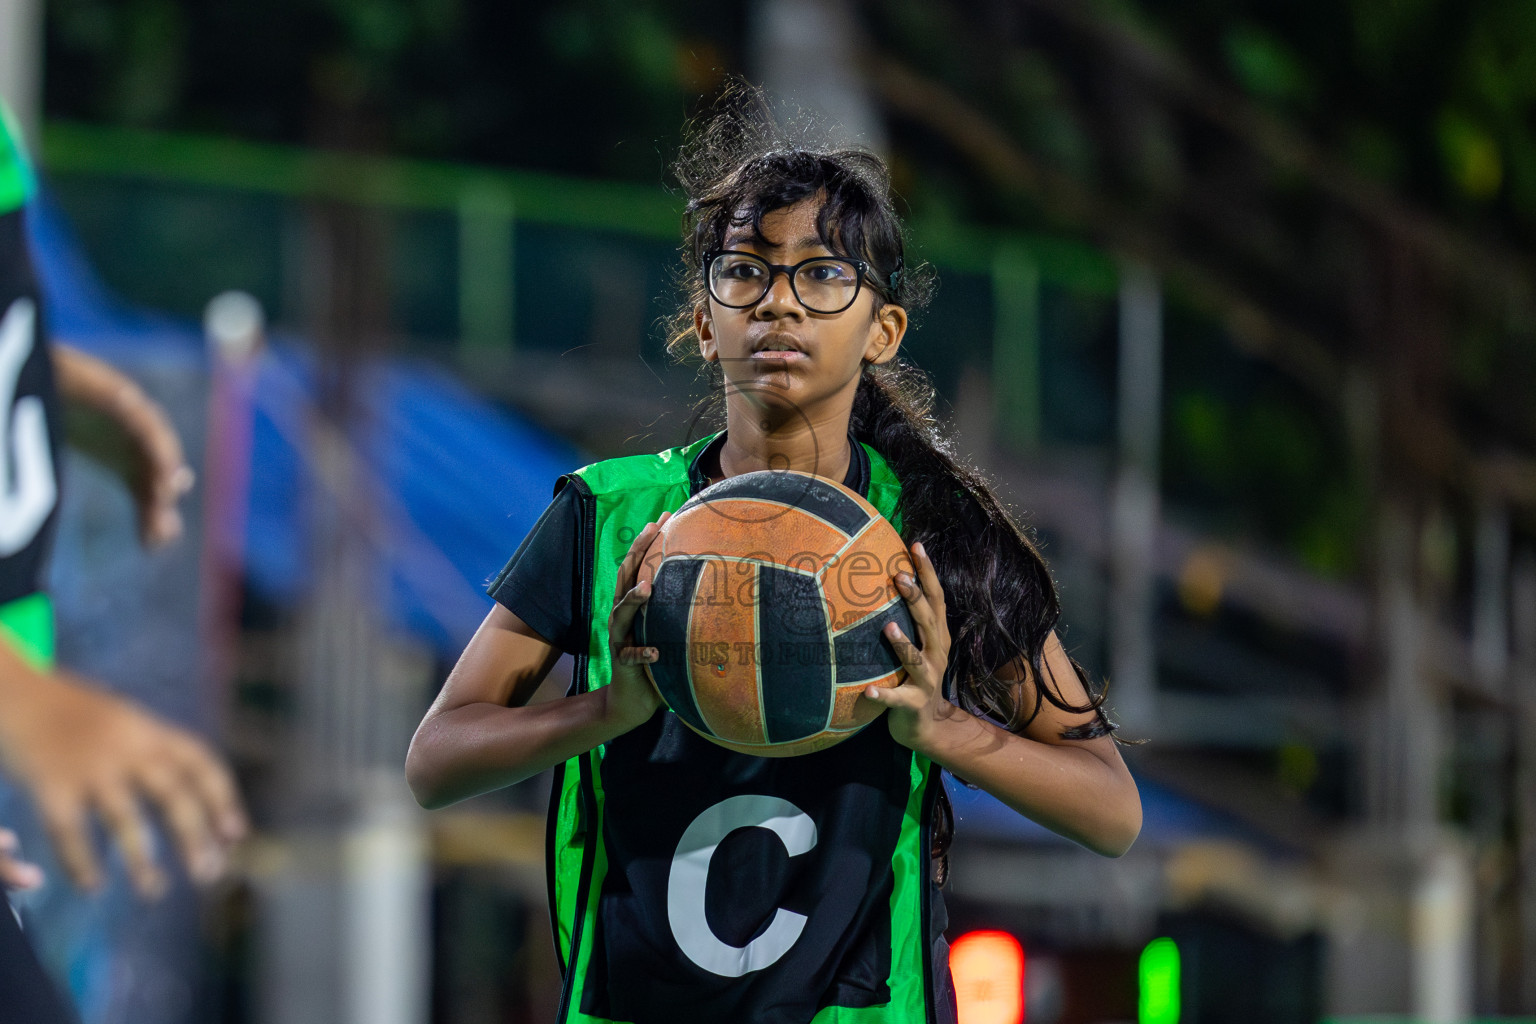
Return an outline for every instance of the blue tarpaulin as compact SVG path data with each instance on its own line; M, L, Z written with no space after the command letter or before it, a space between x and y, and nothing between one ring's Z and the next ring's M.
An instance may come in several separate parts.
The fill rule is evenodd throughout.
M483 586L516 547L548 502L556 477L591 460L569 443L472 393L448 373L425 361L383 358L358 367L359 428L350 434L357 477L367 496L372 543L391 621L429 641L444 658L455 658L490 605ZM288 605L306 593L313 556L302 495L313 491L314 359L300 338L274 336L259 363L254 386L249 502L243 546L247 584L269 601ZM207 354L198 324L129 307L104 289L71 237L59 211L44 192L29 208L32 241L52 335L128 368L172 365L207 372Z

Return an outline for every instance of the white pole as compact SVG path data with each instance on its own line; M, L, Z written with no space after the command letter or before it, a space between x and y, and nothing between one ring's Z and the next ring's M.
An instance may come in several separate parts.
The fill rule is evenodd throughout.
M241 582L248 507L253 436L253 392L258 358L265 344L265 313L258 300L243 291L225 291L211 300L204 311L204 331L209 353L209 382L203 486L204 523L200 589L200 627L204 648L203 699L206 721L217 724L221 736L231 702L231 687L238 654Z
M347 1020L352 1024L426 1024L430 1015L430 861L427 832L419 809L406 797L396 768L376 768L358 822L344 839L344 931Z
M1425 858L1412 896L1411 909L1413 958L1413 1018L1425 1024L1465 1024L1472 1016L1472 989L1473 881L1469 853L1448 837Z
M834 143L857 143L879 153L888 147L884 125L856 62L848 57L860 50L864 31L859 25L850 0L759 0L750 10L748 53L754 58L753 73L774 100L783 101L828 120Z
M0 0L0 97L11 110L21 128L25 143L36 159L39 153L42 106L43 6L42 0Z
M1472 634L1472 666L1480 684L1502 696L1506 691L1509 662L1509 602L1510 522L1508 508L1492 498L1485 497L1479 502L1475 539Z
M1415 564L1420 548L1421 531L1414 515L1400 500L1383 499L1379 517L1377 581L1383 688L1368 777L1367 817L1400 831L1402 842L1419 842L1430 834L1438 819L1437 782L1444 751L1438 699L1425 676L1422 636L1423 612L1415 587Z
M1110 701L1131 735L1149 735L1156 729L1154 615L1154 548L1159 518L1159 475L1162 386L1162 298L1159 284L1151 269L1135 264L1123 269L1120 291L1118 391L1118 463L1110 506Z
M1536 556L1527 549L1514 560L1511 584L1514 661L1512 680L1517 728L1516 808L1518 865L1521 881L1519 915L1523 963L1536 964ZM1520 998L1525 1009L1536 1006L1536 970L1528 970L1523 973Z

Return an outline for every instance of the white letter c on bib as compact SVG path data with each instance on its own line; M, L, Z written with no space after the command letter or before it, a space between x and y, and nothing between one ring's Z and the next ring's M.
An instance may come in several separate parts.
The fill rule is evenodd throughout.
M0 320L0 557L8 557L26 548L35 538L56 505L57 488L43 400L34 394L16 400L14 396L25 364L33 349L36 308L31 298L16 298Z
M680 949L700 968L731 979L765 968L780 959L798 939L808 918L780 907L766 930L742 948L721 941L709 926L705 914L705 896L710 862L719 843L739 827L761 827L776 833L791 858L806 853L817 844L816 826L810 817L789 801L762 795L739 795L722 801L704 810L685 830L672 861L667 896L669 924Z

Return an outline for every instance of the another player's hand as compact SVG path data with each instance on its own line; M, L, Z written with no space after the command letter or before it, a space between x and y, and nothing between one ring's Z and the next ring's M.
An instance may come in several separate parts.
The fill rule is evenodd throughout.
M917 581L905 573L897 573L896 583L907 604L921 641L920 649L893 621L883 631L907 671L907 677L900 686L886 688L867 686L862 697L886 706L889 731L898 742L912 749L922 751L926 749L933 725L953 709L942 693L942 682L947 668L951 639L948 629L944 594L936 573L921 542L912 546L913 561L917 570Z
M183 532L183 522L179 506L182 497L190 491L195 481L195 473L186 463L179 436L162 408L146 396L135 402L130 402L119 410L118 420L134 445L138 466L130 483L136 502L142 544L151 548L160 547L180 538Z
M20 847L19 839L13 831L0 827L0 890L10 891L35 889L44 882L44 874L38 866L21 859L18 855Z
M181 440L164 409L145 394L139 384L112 365L65 344L55 343L50 347L59 391L67 402L87 407L106 417L126 444L128 465L120 465L119 449L111 445L105 452L108 463L123 474L135 498L141 539L146 547L157 548L181 537L184 523L177 505L194 484L195 475L186 463ZM88 444L90 438L76 438Z
M663 703L642 666L659 660L659 653L656 648L634 646L633 624L638 611L651 594L650 582L636 583L643 558L660 528L670 518L671 512L664 512L657 521L646 525L635 538L619 567L615 589L616 599L611 612L608 631L612 670L609 692L610 701L620 719L632 728L646 722Z
M130 703L61 673L37 676L30 687L10 692L0 723L0 759L8 772L30 790L62 865L77 885L93 890L101 884L101 872L90 829L92 815L99 818L121 853L136 890L150 899L164 893L168 881L155 856L142 802L154 805L193 879L208 882L223 873L229 847L246 833L246 817L230 773L216 754L192 734L166 723Z

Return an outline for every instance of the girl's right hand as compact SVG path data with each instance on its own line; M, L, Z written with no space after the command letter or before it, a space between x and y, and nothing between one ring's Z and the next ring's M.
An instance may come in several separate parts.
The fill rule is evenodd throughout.
M615 590L616 598L610 616L608 631L610 647L611 681L606 688L610 713L631 729L647 721L664 702L641 666L658 661L659 653L655 648L634 646L633 623L640 608L651 595L650 582L636 583L643 558L660 528L670 518L671 512L664 512L657 521L647 524L635 538L618 571Z

